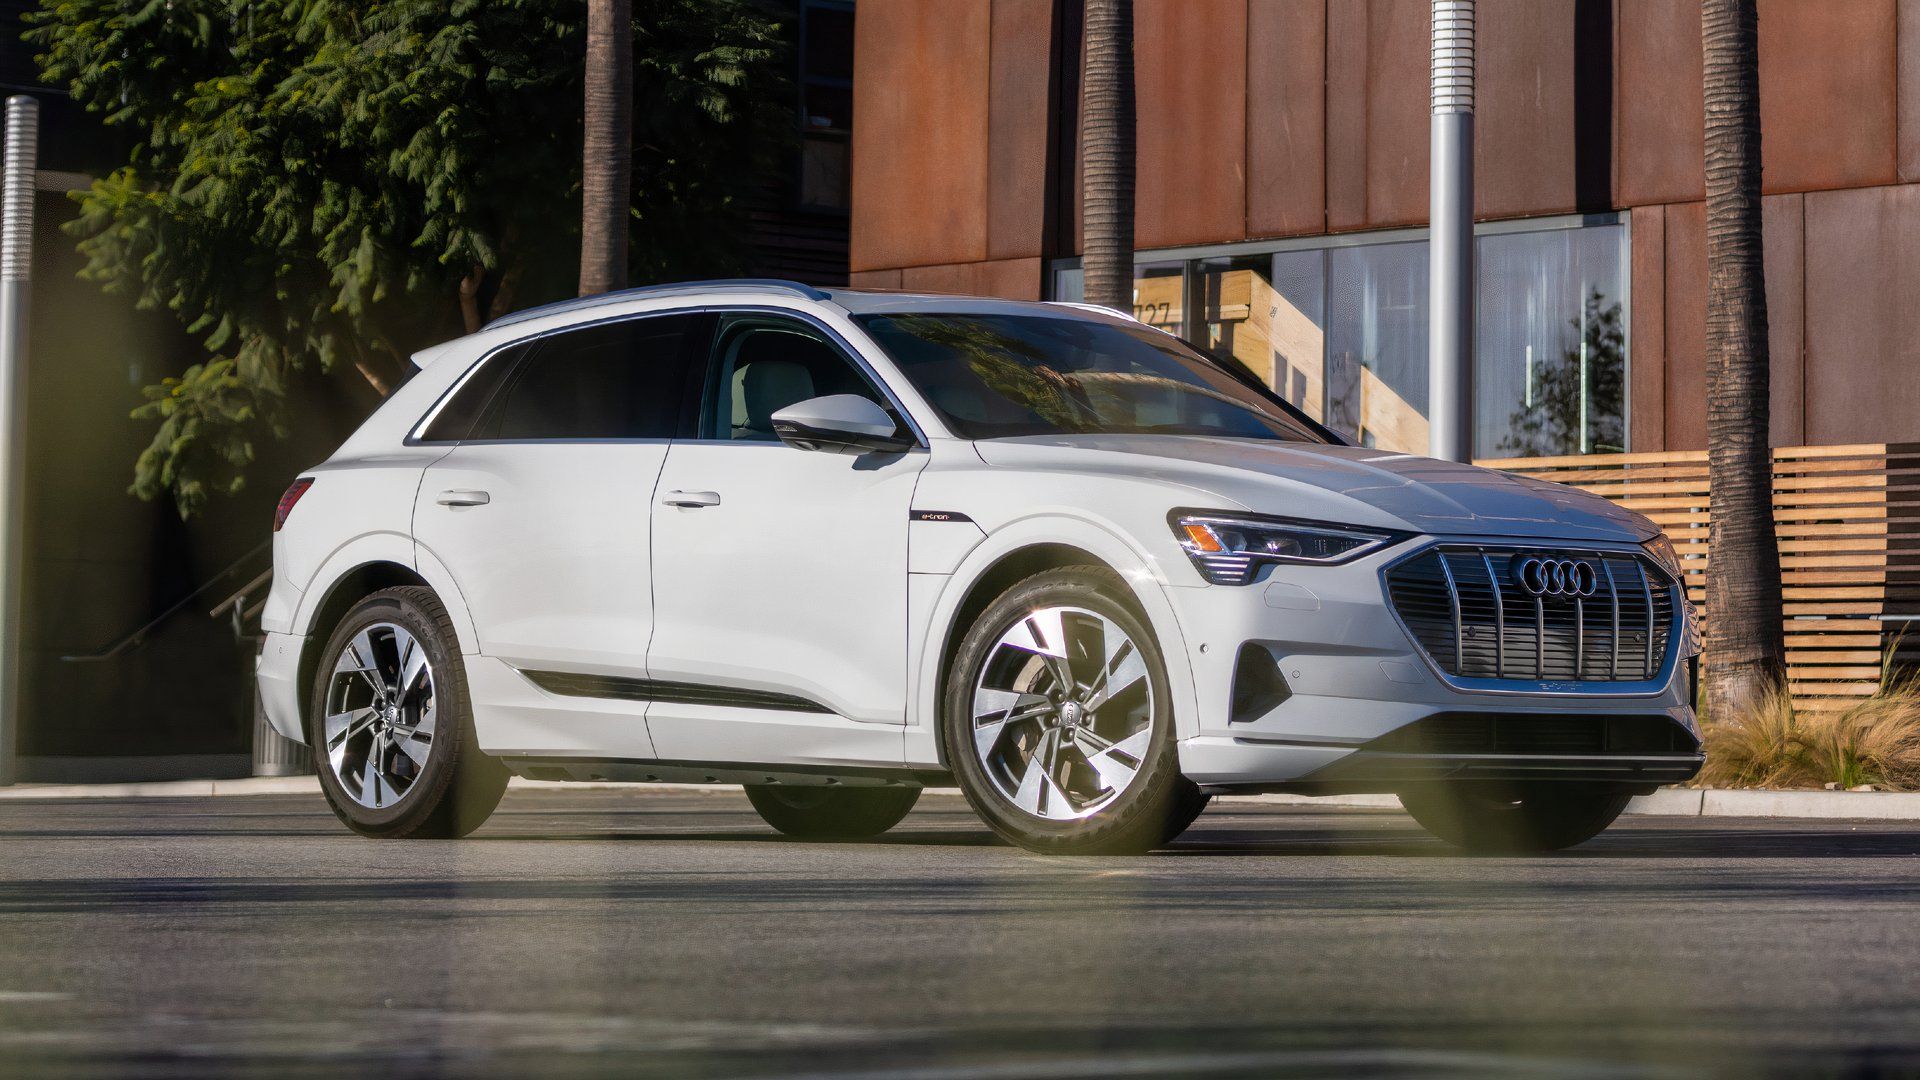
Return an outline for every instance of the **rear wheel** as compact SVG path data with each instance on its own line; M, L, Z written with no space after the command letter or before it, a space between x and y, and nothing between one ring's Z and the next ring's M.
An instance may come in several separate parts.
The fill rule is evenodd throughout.
M884 833L905 817L920 796L920 787L855 787L796 785L746 785L747 797L761 817L776 830L788 835L807 838L868 838Z
M966 633L948 677L942 716L948 759L963 792L986 823L1004 838L1031 851L1058 854L1140 853L1172 840L1198 815L1208 798L1179 772L1168 681L1159 646L1122 580L1104 568L1088 566L1042 572L1016 585L992 603Z
M1550 784L1501 786L1438 783L1399 795L1404 807L1422 827L1445 842L1475 853L1541 853L1575 846L1603 832L1623 811L1632 795L1615 790Z
M503 797L507 769L478 750L461 658L450 621L433 591L419 586L379 591L356 605L339 624L322 652L309 710L309 744L313 747L323 792L338 817L352 830L373 837L451 838L466 835L484 822Z

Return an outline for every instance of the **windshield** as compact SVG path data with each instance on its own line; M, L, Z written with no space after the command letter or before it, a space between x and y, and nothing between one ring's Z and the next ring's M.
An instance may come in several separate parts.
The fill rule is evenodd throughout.
M1251 376L1239 376L1168 335L1141 326L1073 318L999 314L893 313L861 315L858 320L959 437L976 440L1019 436L1096 433L1163 434L1313 442L1330 441L1324 431L1257 386Z

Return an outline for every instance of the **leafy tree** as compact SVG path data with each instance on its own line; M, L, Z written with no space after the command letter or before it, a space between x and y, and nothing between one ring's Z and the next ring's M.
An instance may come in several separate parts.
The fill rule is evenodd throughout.
M239 491L262 433L282 434L300 415L288 398L291 374L306 367L354 372L383 394L398 383L410 352L519 306L572 294L578 258L585 4L574 0L45 0L28 33L48 80L68 84L75 100L134 136L129 162L79 194L80 214L69 227L87 261L84 275L148 308L170 310L206 347L207 359L147 390L135 417L158 422L153 441L136 462L133 492L150 499L170 492L184 516L215 494ZM785 94L777 62L781 29L748 0L635 0L635 121L632 267L641 281L733 271L743 257L740 202L784 126Z

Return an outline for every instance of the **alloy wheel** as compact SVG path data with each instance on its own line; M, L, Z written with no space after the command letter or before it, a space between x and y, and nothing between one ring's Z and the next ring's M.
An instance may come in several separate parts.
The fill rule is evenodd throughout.
M1080 607L1050 607L1031 611L1010 626L990 649L972 698L972 733L979 762L1000 794L1026 813L1046 820L1069 821L1089 817L1121 797L1143 769L1153 733L1154 700L1146 660L1131 637L1111 618Z
M409 630L388 621L370 624L349 640L335 661L326 693L323 729L327 762L346 794L361 806L375 810L391 807L405 797L424 770L432 748L436 720L434 673L424 647Z

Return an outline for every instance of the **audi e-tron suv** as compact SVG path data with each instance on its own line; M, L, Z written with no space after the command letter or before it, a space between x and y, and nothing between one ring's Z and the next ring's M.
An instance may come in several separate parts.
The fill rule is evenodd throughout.
M280 502L258 683L275 729L314 747L325 796L348 827L370 836L461 836L482 824L509 778L739 783L771 826L799 836L874 836L901 820L926 784L957 784L986 824L1011 842L1041 852L1140 852L1172 840L1220 793L1394 793L1431 833L1468 849L1547 850L1582 842L1610 824L1631 795L1693 776L1701 761L1692 694L1697 648L1674 551L1648 520L1579 490L1351 444L1276 397L1253 373L1123 316L1078 306L730 281L631 290L527 311L417 355L415 372L330 459L302 475Z

